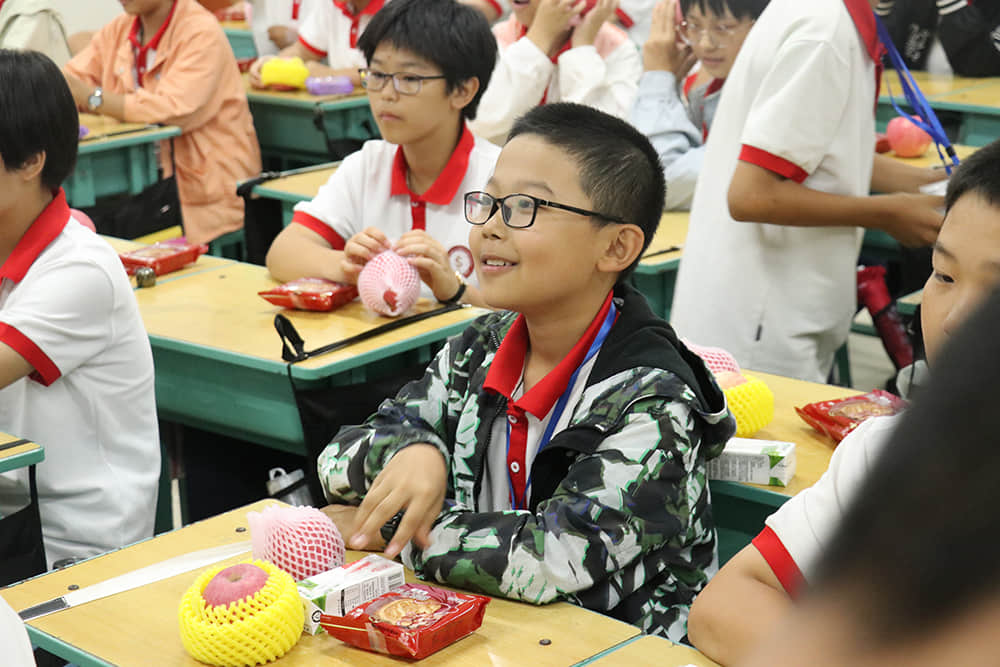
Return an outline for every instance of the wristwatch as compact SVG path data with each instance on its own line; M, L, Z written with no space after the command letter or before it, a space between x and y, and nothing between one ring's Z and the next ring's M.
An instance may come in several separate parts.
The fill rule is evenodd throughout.
M103 93L103 89L99 86L97 86L87 99L87 106L90 111L97 112L104 102Z
M463 297L468 285L467 284L462 276L456 272L456 276L458 279L460 284L458 289L454 295L448 299L440 300L440 303L447 305L457 304L461 299Z

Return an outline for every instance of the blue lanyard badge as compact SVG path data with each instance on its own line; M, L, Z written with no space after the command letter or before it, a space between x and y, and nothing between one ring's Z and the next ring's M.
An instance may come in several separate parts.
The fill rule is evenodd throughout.
M563 393L557 401L550 414L549 420L540 440L536 455L544 449L552 438L556 426L567 405L568 400L582 368L597 354L608 335L616 318L617 312L613 300L596 336L589 348L583 360L573 373ZM518 503L514 491L515 485L508 468L508 477L511 507L515 509L526 509L527 499L531 485L532 473L528 474L524 491L523 503ZM509 459L511 428L509 421L506 426L507 441L506 445L507 459ZM527 460L520 465L527 465Z
M912 122L930 135L934 141L940 159L948 175L952 173L952 167L959 166L959 160L936 115L917 85L892 40L882 20L876 15L875 17L880 40L886 49L892 64L898 75L904 96L907 102L915 111L918 117L914 119L900 108L889 87L890 102L899 115L908 117ZM946 159L942 151L947 154L950 160Z

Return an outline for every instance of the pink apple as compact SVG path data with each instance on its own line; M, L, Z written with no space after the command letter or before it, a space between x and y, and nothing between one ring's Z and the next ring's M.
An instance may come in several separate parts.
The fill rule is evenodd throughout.
M922 156L932 142L930 135L910 121L907 117L896 117L888 123L886 133L890 146L897 156L906 158Z
M269 576L265 570L251 563L238 563L222 570L211 579L201 595L210 606L227 606L231 603L252 596L264 587Z

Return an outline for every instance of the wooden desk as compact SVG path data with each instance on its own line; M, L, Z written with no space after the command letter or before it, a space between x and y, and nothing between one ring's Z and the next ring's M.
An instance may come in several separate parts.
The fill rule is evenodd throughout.
M282 222L285 227L291 222L296 203L313 199L320 188L336 170L340 163L334 162L299 169L286 172L279 178L260 183L254 187L253 194L260 197L275 199L281 202L282 210Z
M932 75L922 72L914 72L914 79L927 98L931 107L942 116L942 122L947 125L947 116L951 114L958 118L958 143L981 146L1000 137L1000 77L988 78L969 78L946 75ZM888 91L883 82L882 95L879 99L877 111L877 126L883 130L888 121L897 115L889 100ZM892 75L893 92L901 108L908 110L895 74Z
M656 665L660 667L680 667L688 665L699 667L718 667L720 666L693 648L673 643L666 639L655 636L643 636L623 643L593 659L580 664L602 667L614 665Z
M198 570L33 620L26 625L32 642L81 666L112 665L156 665L200 666L182 648L176 612L182 595L198 576ZM558 603L540 607L496 598L487 605L483 625L475 633L421 661L420 665L514 665L521 664L563 666L583 661L640 633L635 627L567 603ZM262 501L2 590L0 594L17 611L64 593L71 584L82 587L190 551L249 540L249 532L235 532L247 526L246 511L257 511L274 501ZM395 666L406 664L400 660L350 647L327 635L305 635L287 655L272 664L282 667L326 665ZM355 560L364 554L348 551L348 560ZM544 637L552 642L544 647L538 643Z
M37 464L44 460L44 449L39 445L28 440L0 432L0 473L11 471L23 467Z
M379 136L377 127L371 115L367 98L362 88L347 96L314 96L305 91L282 92L256 89L249 86L249 79L245 77L248 100L262 153L265 158L285 165L292 161L308 164L327 162L331 159L325 138L365 140Z
M168 274L158 276L156 286L160 286L173 281L208 271L213 271L234 264L234 260L207 255L200 256L195 262ZM116 252L125 252L143 247L145 244L132 240L121 239L101 235ZM137 288L134 276L130 278L133 288Z
M219 21L228 40L237 60L244 60L258 57L257 51L252 32L249 25L246 21Z
M89 114L80 114L80 122L91 131L80 140L78 159L73 173L63 186L71 206L79 208L94 205L99 197L123 194L136 194L157 181L159 164L157 159L156 144L162 140L181 134L180 128L172 126L160 126L118 122L110 118Z

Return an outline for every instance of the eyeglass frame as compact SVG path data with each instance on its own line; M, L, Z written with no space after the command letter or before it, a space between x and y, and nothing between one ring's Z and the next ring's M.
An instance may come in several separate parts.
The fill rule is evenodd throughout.
M689 46L699 43L707 33L710 36L711 44L716 47L721 47L729 44L739 29L743 27L742 22L733 27L709 26L702 28L696 39L690 39L685 35L690 25L690 21L684 20L677 27L677 33L683 42ZM756 20L751 20L746 27L748 31L755 24Z
M407 95L415 95L419 94L422 88L422 83L427 80L447 79L447 75L421 75L399 72L391 73L383 72L369 68L359 68L358 71L362 88L376 92L383 90L391 79L395 91L400 94ZM386 77L384 83L377 88L373 88L368 85L369 78L372 76L373 72L379 77ZM404 77L403 81L411 81L416 83L416 89L412 92L406 92L400 88L400 77Z
M463 212L468 223L477 226L482 226L488 223L496 214L499 209L504 225L512 229L526 229L533 226L540 206L564 210L584 216L600 218L613 223L624 224L630 224L621 218L544 199L525 193L512 193L499 198L495 197L484 191L471 191L464 194L463 201ZM507 217L503 215L503 202L509 198L518 196L530 199L534 204L530 221L527 225L519 226L511 225ZM468 218L468 208L469 198L476 195L484 195L493 200L490 212L483 222L474 222Z

